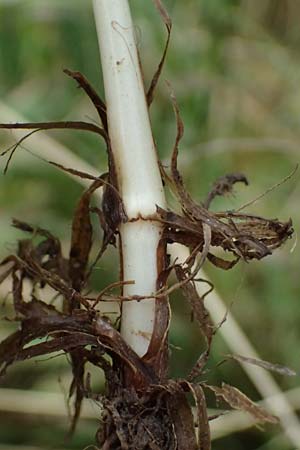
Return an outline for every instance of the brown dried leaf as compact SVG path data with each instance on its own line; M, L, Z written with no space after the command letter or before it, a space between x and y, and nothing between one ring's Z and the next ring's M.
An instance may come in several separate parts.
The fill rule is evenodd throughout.
M231 261L225 260L222 258L218 257L215 255L211 253L208 253L207 258L211 263L215 265L215 266L224 270L229 270L235 266L238 262L241 259L238 257Z
M106 134L102 128L92 123L81 121L51 121L49 122L45 122L11 123L0 123L0 129L31 129L35 131L35 132L43 130L64 129L69 129L83 131L89 131L100 135L106 138Z
M113 328L110 324L99 316L98 316L93 325L94 325L95 333L99 335L100 341L103 346L111 349L115 354L119 355L124 362L132 369L134 373L139 371L139 375L143 378L149 383L155 384L158 380L152 368L143 363L143 362L131 348L124 340L118 331Z
M172 181L166 174L165 179L178 197L185 217L180 220L176 217L168 217L167 237L173 242L185 243L183 238L187 238L187 246L193 241L195 246L198 239L200 252L203 239L199 240L196 234L187 237L183 230L192 225L198 227L201 233L200 224L205 224L211 228L212 236L212 246L220 246L224 249L247 261L253 259L260 259L272 253L272 249L279 247L293 232L291 221L284 223L277 221L258 218L254 221L249 219L248 215L229 213L231 212L216 213L210 212L202 205L195 203L186 190L181 176L177 168L178 146L184 130L177 103L173 92L171 92L171 97L176 118L177 128L177 132L171 160L171 167ZM224 186L230 189L233 183L237 181L247 181L241 174L233 176L214 191L213 196L224 191ZM183 219L186 223L186 226L179 226ZM238 221L231 220L236 217ZM226 263L226 268L231 268ZM215 261L218 265L219 261L215 259ZM222 268L222 263L219 264Z
M182 285L182 290L185 297L189 303L193 313L194 318L196 319L199 324L201 330L207 341L208 347L210 347L211 342L214 332L214 328L208 312L205 306L203 297L200 297L192 281L186 282L188 278L185 272L181 266L177 265L175 268L176 275L179 281L184 283Z
M161 0L153 0L153 1L161 16L165 24L169 31L170 32L172 26L172 22L170 17Z
M203 373L203 370L208 360L210 351L210 347L203 352L201 354L194 365L187 378L187 381L192 381Z
M200 252L204 241L202 223L210 227L212 232L211 245L217 247L221 247L226 251L230 251L238 258L233 261L228 263L211 254L207 256L211 262L217 266L227 270L234 266L239 258L248 261L252 259L260 259L271 254L273 249L280 247L293 233L292 222L281 222L248 215L236 214L231 212L221 213L213 213L200 206L184 200L182 203L185 216L181 216L175 213L158 208L157 211L160 217L160 221L166 225L164 231L167 242L178 242L193 248L199 246Z
M152 103L155 89L159 80L164 64L168 49L170 40L172 24L171 20L165 8L160 0L153 0L153 1L161 16L163 21L166 26L167 30L167 38L163 53L161 59L153 77L149 88L146 96L147 100L148 108Z
M113 235L118 228L121 223L125 223L128 218L123 204L122 199L117 188L117 178L115 173L115 169L114 165L113 156L109 150L108 156L110 165L108 179L105 184L102 200L102 206L103 216L108 228Z
M89 345L97 345L97 337L84 333L78 332L74 332L74 333L53 338L41 343L29 346L18 351L17 355L15 357L17 361L27 360L39 356L46 355L50 353L61 351L68 352L73 349L77 349Z
M176 395L171 395L168 401L168 409L174 425L174 429L176 437L178 450L198 450L198 447L196 439L194 423L194 419L192 413L191 408L186 397L184 393L180 394L177 389Z
M32 129L34 130L27 134L17 141L17 143L13 145L1 153L0 156L4 156L6 153L10 152L9 156L4 169L4 175L7 171L12 158L15 152L27 138L38 132L43 130L62 129L69 129L85 131L89 131L101 135L107 142L107 137L105 131L101 128L93 124L85 122L79 121L69 121L65 122L46 122L26 123L0 124L0 129Z
M199 450L211 450L211 441L210 430L207 412L207 408L205 396L201 385L192 383L185 382L193 396L195 401L197 414L198 436L198 442Z
M72 71L68 69L64 69L64 73L72 78L78 82L79 87L83 89L90 99L95 107L100 117L101 121L107 136L108 136L108 128L107 121L106 106L104 102L96 91L91 85L88 80L84 76L84 75L77 71Z
M116 247L116 241L115 230L112 230L108 225L106 221L103 213L102 210L96 207L93 207L89 210L96 213L98 217L100 226L103 232L103 236L102 243L101 247L95 259L90 268L90 272L91 272L107 248L109 244L114 245L112 246Z
M155 301L155 317L153 331L148 349L146 354L142 359L153 367L160 380L164 380L166 378L169 364L168 363L169 358L168 351L168 345L167 341L169 328L170 325L171 313L170 307L167 296L157 297ZM165 258L166 252L164 240L161 240L158 247L157 256L158 263L161 266L157 268L159 273L156 286L158 291L160 291L166 286L168 278L173 268L173 267L164 268L166 264Z
M65 172L70 173L70 174L78 177L84 179L88 179L96 181L100 178L90 174L89 173L80 171L72 168L68 168L56 162L48 160L47 162L52 165L60 169Z
M216 196L223 196L227 194L232 192L234 184L238 182L242 182L246 185L250 184L244 174L238 173L232 173L234 174L229 174L221 177L216 180L213 186L206 199L203 203L203 206L208 209L211 203Z
M95 190L104 184L101 178L93 182L91 186L83 194L76 208L74 215L72 226L72 233L69 264L69 275L72 283L72 287L77 291L80 291L85 280L85 274L92 242L92 227L90 217L90 205L91 197Z
M14 271L12 275L13 281L13 294L14 308L16 313L19 314L26 316L28 312L27 310L27 306L23 298L22 292L23 284L23 280L22 276L18 277L16 273L16 271Z
M281 375L288 376L296 376L297 372L292 369L288 367L283 365L262 360L254 358L246 357L239 355L234 354L236 355L226 355L226 358L231 359L232 359L239 362L252 364L267 370L278 373Z
M261 407L257 405L238 389L232 386L222 382L222 388L208 385L204 385L214 392L217 397L221 397L234 409L245 411L252 415L252 417L260 423L270 422L269 423L277 424L279 421L278 417L271 414Z

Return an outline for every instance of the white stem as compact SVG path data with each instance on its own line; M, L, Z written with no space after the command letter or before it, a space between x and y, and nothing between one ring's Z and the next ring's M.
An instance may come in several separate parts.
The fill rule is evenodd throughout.
M120 227L122 247L124 280L134 280L135 284L124 287L124 295L151 295L156 291L157 269L157 249L162 230L160 225L152 220L156 212L156 204L164 208L165 200L155 146L153 140L135 40L134 29L127 0L93 0L94 11L100 49L108 117L109 132L120 191L129 222ZM126 340L140 356L146 353L153 329L155 306L155 300L146 300L139 302L128 302L123 305L121 332Z

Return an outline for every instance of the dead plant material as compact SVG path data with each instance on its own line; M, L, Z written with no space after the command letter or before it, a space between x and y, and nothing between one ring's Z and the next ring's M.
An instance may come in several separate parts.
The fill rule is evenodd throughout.
M161 74L165 61L170 41L172 25L172 22L165 8L160 0L153 0L153 4L154 3L166 27L167 31L167 38L162 56L157 69L155 72L146 96L148 107L150 107L153 101L154 95L155 90Z
M226 355L226 359L231 359L241 363L245 363L254 365L262 368L266 370L274 372L284 376L296 376L297 372L290 368L281 364L268 362L260 359L247 357L235 354L233 355Z
M232 173L234 174L229 174L221 177L216 180L213 186L206 199L203 203L203 206L207 209L210 207L211 203L216 196L223 196L227 194L232 193L234 184L238 182L241 182L247 185L249 184L247 179L244 174L236 173Z
M166 182L177 197L181 205L182 215L157 207L157 211L161 221L165 224L165 237L169 243L177 242L188 246L192 249L198 248L202 253L205 240L203 230L204 224L211 229L211 246L220 247L224 250L232 253L236 258L232 261L226 261L210 253L206 257L215 265L226 270L232 268L240 258L246 261L254 259L260 259L271 254L273 250L281 246L293 234L292 221L281 222L276 219L267 219L237 212L211 212L207 208L216 195L223 195L231 191L234 184L238 182L248 183L247 178L242 174L234 174L226 175L216 182L203 204L196 204L185 188L182 178L177 168L178 150L179 144L184 132L184 128L175 96L171 91L171 97L176 118L177 132L171 160L171 177L162 169Z
M171 159L171 171L168 175L160 162L160 169L166 185L176 194L181 209L180 213L157 207L157 212L152 219L164 224L164 232L157 251L158 276L155 294L150 296L156 299L154 330L147 353L142 359L124 341L115 324L101 313L100 300L137 301L149 298L137 295L128 297L110 292L134 280L119 280L104 289L92 299L82 292L87 289L90 275L97 261L103 256L108 245L116 245L120 224L128 221L119 192L107 121L106 105L83 74L65 69L65 73L77 82L88 96L98 113L102 126L80 121L0 124L1 129L27 129L32 130L1 155L9 153L5 173L15 152L28 137L41 130L62 129L89 131L102 137L105 141L108 163L108 172L98 177L49 161L52 165L73 175L91 180L91 185L82 195L74 211L69 256L63 256L61 242L50 231L13 219L13 225L30 237L20 240L16 254L8 256L0 264L3 268L0 278L0 283L11 276L15 321L19 322L19 329L0 343L0 377L15 362L62 351L70 356L73 378L69 392L74 401L71 431L75 429L83 398L87 397L101 402L105 411L97 437L98 445L104 450L211 450L211 443L205 396L202 387L206 386L233 408L248 411L257 421L276 423L278 419L256 405L238 389L224 383L221 388L195 382L195 378L203 376L216 330L213 326L203 301L213 286L201 297L194 286L199 271L207 259L220 269L229 270L240 260L261 259L283 244L293 234L292 221L282 222L235 211L213 212L208 209L215 197L231 193L236 182L249 184L245 175L238 173L225 175L216 181L203 203L197 204L186 191L177 163L179 146L184 130L175 96L171 93L177 126L177 133ZM207 345L184 380L170 380L168 372L168 332L171 318L168 295L176 289L181 289ZM149 108L165 61L171 33L171 21L160 0L153 0L167 29L167 39L163 53L147 94ZM182 243L192 251L190 257L182 264L169 265L166 249L167 243ZM88 362L103 370L106 378L105 396L93 393L86 367ZM93 242L92 213L96 213L103 233L103 241L92 264L90 258ZM284 367L232 354L231 359L253 364L287 375L292 374ZM100 187L104 190L102 208L92 205L92 194ZM50 305L42 297L46 286L52 288L56 301ZM186 394L192 394L195 403L198 439L196 435L192 410ZM220 247L233 256L226 260L212 253L212 247ZM168 288L168 278L174 268L178 282ZM25 299L24 280L31 285L31 293ZM129 387L128 378L134 381Z
M260 423L264 423L268 422L274 424L278 424L279 420L276 416L272 415L265 410L261 407L257 405L238 389L225 383L222 383L222 387L220 387L205 385L207 387L215 393L216 397L220 397L234 409L248 412L256 421Z

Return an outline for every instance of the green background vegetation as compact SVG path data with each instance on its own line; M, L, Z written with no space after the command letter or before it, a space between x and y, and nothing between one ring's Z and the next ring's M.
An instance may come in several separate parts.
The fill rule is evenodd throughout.
M189 190L199 202L208 191L216 177L235 171L244 172L250 181L250 187L236 186L235 194L213 204L214 209L233 209L257 196L291 172L300 158L300 27L300 0L165 0L173 22L173 34L166 64L151 113L154 134L160 156L166 163L169 158L176 129L168 91L163 79L168 79L175 91L185 125L185 135L181 145L180 166ZM31 121L62 120L94 120L95 115L83 93L62 72L63 68L82 71L99 91L103 92L96 35L90 2L82 0L26 0L22 1L0 1L0 121L5 121L4 105L8 105ZM300 313L299 300L299 246L292 252L294 238L271 257L260 262L242 263L228 273L208 266L207 271L224 300L263 359L282 363L299 370ZM16 153L6 176L0 175L0 257L4 256L16 249L16 239L22 235L10 227L10 218L14 217L49 229L62 240L67 252L73 208L82 189L79 184L22 149ZM97 406L94 420L81 420L73 441L64 443L67 420L54 416L26 414L26 404L17 405L22 412L8 413L2 404L0 395L0 450L47 448L81 449L92 443L97 424ZM64 393L68 390L69 367L65 357L61 356L50 360L17 364L1 382L1 388L22 389ZM146 83L150 81L161 54L165 37L165 30L151 1L131 0ZM190 327L190 314L178 296L172 300L175 312L171 331L173 375L183 376L192 365L203 344L196 328ZM250 213L285 220L292 216L296 235L299 228L299 171L293 178L249 208ZM293 450L279 428L267 426L264 432L256 428L215 440L212 449L253 450ZM228 363L216 368L216 364L229 349L221 337L216 336L207 379L213 383L228 382L242 389L255 400L261 397L238 364ZM50 134L101 172L105 171L106 158L103 145L93 136L81 133L60 131ZM93 279L95 290L117 279L117 254L111 250L98 266ZM0 338L4 337L13 326L3 318L11 313L8 302L4 302L5 286L0 293L2 299ZM299 386L299 378L290 379L274 376L284 391ZM1 151L14 142L10 132L0 131ZM96 380L95 387L101 391L102 380ZM30 139L24 146L30 150ZM1 169L6 164L2 158Z

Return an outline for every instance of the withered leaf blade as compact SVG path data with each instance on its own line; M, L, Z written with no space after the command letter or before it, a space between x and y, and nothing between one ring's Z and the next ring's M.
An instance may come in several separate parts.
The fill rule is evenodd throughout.
M167 38L162 56L156 71L155 72L146 96L147 100L148 107L153 103L154 92L160 77L164 64L168 49L170 40L172 24L171 20L165 8L160 0L153 0L154 3L160 14L165 25L167 29Z
M190 383L186 383L193 396L195 401L197 414L198 436L198 442L199 450L211 450L211 439L209 423L207 411L206 399L202 388L200 384Z
M68 69L64 69L64 73L72 78L77 81L79 86L83 89L88 96L95 107L100 117L103 126L108 136L107 114L106 111L106 106L104 102L99 95L86 78L83 74L77 71L72 71Z
M53 339L37 344L24 348L18 352L16 356L16 360L20 361L25 360L39 356L44 355L62 350L66 352L83 347L87 345L97 345L97 338L94 336L85 333L75 332L74 333L58 337L54 337Z
M20 123L0 123L0 129L31 129L33 130L21 138L13 145L0 154L0 156L4 156L6 153L10 152L8 159L4 168L4 174L6 174L11 161L13 156L15 152L21 145L24 141L34 134L40 131L46 130L61 129L69 129L85 131L89 131L95 133L102 136L107 143L107 138L106 134L103 129L91 123L79 121L56 122L52 122Z
M155 298L155 315L153 331L147 352L142 359L156 369L154 370L158 375L160 380L164 380L166 377L168 369L168 347L167 340L171 317L171 312L169 303L167 297ZM165 249L165 244L164 240L161 240L157 249L158 259L158 263L162 266L157 268L160 270L156 285L157 291L161 290L166 286L168 278L172 270L172 267L164 268L166 264Z
M232 192L234 184L241 182L247 185L249 184L247 179L245 175L240 173L231 173L233 174L228 174L217 179L214 184L206 199L203 203L203 206L208 209L211 203L216 196L223 196L227 194Z
M232 268L239 262L240 258L238 257L237 257L231 261L221 258L211 253L208 253L207 258L213 265L224 270L229 270Z
M183 282L182 286L182 290L184 295L189 303L191 308L193 312L194 317L197 321L199 325L201 330L207 341L208 345L210 345L214 332L214 328L208 312L204 304L203 298L199 295L192 281L186 282L187 277L184 270L180 265L175 266L175 270L178 280Z
M0 123L0 129L30 129L35 130L32 132L36 132L44 130L63 129L69 129L83 131L89 131L100 135L104 137L105 136L104 132L102 128L92 123L81 121L51 121L49 122L39 122L17 123Z
M83 179L88 179L96 181L100 178L95 176L90 174L86 172L81 171L71 168L63 166L63 165L53 161L48 160L47 162L52 165L60 169L65 172L70 173L70 174Z
M83 194L79 202L75 211L72 226L72 233L69 264L69 275L72 282L72 286L76 291L80 291L85 280L85 274L92 243L92 228L90 216L90 203L93 192L103 184L102 178L93 182L91 186Z
M169 413L172 419L177 442L177 450L198 450L199 448L197 444L195 432L194 421L193 415L190 406L186 397L184 393L181 394L177 392L176 395L171 395L169 399L168 404Z
M188 376L187 379L189 382L192 381L196 378L201 375L206 364L208 360L210 351L210 347L208 347L205 351L201 353L193 367Z
M4 339L0 344L0 376L3 376L5 374L7 367L13 363L15 359L15 356L20 348L22 347L24 339L21 330L18 330Z
M231 354L233 355L226 355L226 358L235 360L239 362L252 364L262 368L269 371L275 372L281 375L288 376L297 376L297 372L290 368L286 366L276 363L272 363L264 360L253 358L243 356L235 354Z
M168 13L161 0L153 0L153 1L161 16L165 24L169 31L170 31L172 26L172 22L170 17Z
M98 333L101 344L107 348L110 348L115 354L120 356L121 358L132 370L135 373L139 372L140 377L148 381L146 382L155 384L158 380L154 372L151 367L147 366L124 340L119 332L115 329L103 319L99 315L94 322L94 328L97 335Z
M222 388L208 385L204 385L214 392L217 397L220 397L234 409L248 412L257 422L262 423L268 422L269 423L275 424L279 423L279 418L271 414L261 407L256 404L237 388L232 386L222 382Z
M185 189L182 177L178 170L177 164L179 143L183 135L184 129L178 106L174 95L171 91L171 97L176 118L177 128L177 132L172 154L171 163L171 167L172 181L169 177L165 177L171 188L175 193L179 199L186 222L197 226L201 229L200 224L205 224L211 228L212 234L212 238L211 242L213 246L221 246L223 250L232 252L238 258L242 258L246 261L253 259L260 259L271 254L273 249L277 248L283 244L287 238L291 236L293 232L291 222L284 223L274 220L259 218L250 221L247 215L238 214L238 216L229 212L215 213L208 211L203 204L197 204ZM233 182L239 181L248 182L242 173L237 175L231 175L230 181L226 180L227 188L231 186ZM173 242L176 242L176 233L171 225L170 229ZM179 238L178 242L184 243L184 237L181 232L177 233ZM229 219L234 217L240 219L237 221ZM218 191L222 193L222 188L218 187ZM214 259L215 263L218 264L218 260ZM182 227L177 227L180 231ZM193 238L196 239L195 233ZM216 192L212 194L215 196Z
M122 199L117 189L117 179L115 171L115 167L113 159L113 156L109 150L108 156L109 160L110 168L108 179L105 183L102 199L102 207L103 217L109 230L111 234L115 233L121 223L125 223L128 219Z

